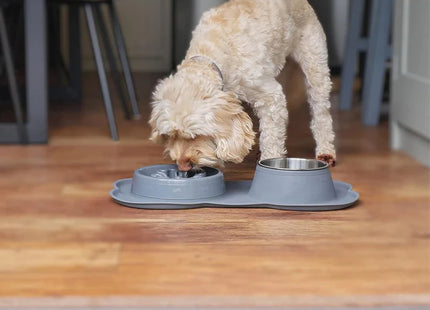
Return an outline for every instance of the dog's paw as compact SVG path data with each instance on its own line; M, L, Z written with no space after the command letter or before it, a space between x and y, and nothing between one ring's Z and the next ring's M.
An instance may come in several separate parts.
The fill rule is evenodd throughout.
M332 167L334 167L336 166L336 162L335 158L331 155L325 154L321 154L317 156L317 160L323 161L327 163Z

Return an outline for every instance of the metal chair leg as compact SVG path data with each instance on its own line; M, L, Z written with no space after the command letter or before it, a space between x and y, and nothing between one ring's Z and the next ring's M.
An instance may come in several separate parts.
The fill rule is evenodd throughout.
M136 119L140 118L140 114L138 106L134 83L130 68L128 57L123 35L121 29L118 17L112 0L108 2L110 17L114 32L115 40L117 46L119 57L121 62L124 75L131 103L133 115Z
M21 102L19 94L17 81L15 73L8 35L5 21L4 16L3 8L0 8L0 37L5 64L8 81L17 124L18 132L20 139L21 143L24 144L28 143L28 139L24 122Z
M127 98L123 88L123 86L120 74L117 65L114 53L112 51L112 45L107 32L106 27L102 13L100 5L96 4L94 8L95 14L95 18L98 28L104 47L105 52L109 63L111 72L115 82L120 99L125 115L126 119L130 119L130 115L129 110L127 104Z
M109 92L108 83L99 42L94 17L94 11L93 4L85 4L84 8L85 10L88 27L93 50L93 52L97 69L104 102L107 115L112 138L114 141L118 141L118 135L114 115L111 98Z

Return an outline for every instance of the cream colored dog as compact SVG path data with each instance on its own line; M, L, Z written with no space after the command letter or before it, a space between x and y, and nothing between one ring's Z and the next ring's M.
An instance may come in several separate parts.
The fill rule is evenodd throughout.
M166 153L177 162L180 170L187 171L194 166L222 166L224 161L240 163L253 147L255 135L250 117L243 109L241 102L247 102L259 118L261 159L281 157L287 153L285 145L288 116L286 99L281 86L275 79L285 65L287 56L292 56L300 65L306 77L308 100L310 104L312 116L311 128L316 142L316 157L333 165L336 159L329 97L331 86L325 34L313 10L306 0L232 0L205 13L195 31L185 59L178 68L177 73L161 81L153 94L152 112L150 123L153 129L151 140L166 142Z

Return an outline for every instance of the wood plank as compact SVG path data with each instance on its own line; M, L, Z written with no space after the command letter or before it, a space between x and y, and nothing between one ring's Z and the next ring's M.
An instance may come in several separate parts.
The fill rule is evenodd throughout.
M25 273L43 272L47 273L63 269L69 270L82 269L94 269L98 270L115 268L118 264L118 259L120 247L120 243L104 243L53 244L29 243L31 244L14 243L10 244L1 244L0 251L0 260L2 263L0 266L0 273L12 273L16 274Z

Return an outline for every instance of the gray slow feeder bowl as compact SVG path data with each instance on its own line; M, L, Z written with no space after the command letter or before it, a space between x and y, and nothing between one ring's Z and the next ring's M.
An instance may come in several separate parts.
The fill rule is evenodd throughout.
M140 196L161 199L181 200L186 199L203 199L218 196L224 194L225 190L224 178L222 172L213 168L204 168L204 170L196 173L192 176L188 176L186 172L181 174L176 165L157 165L142 168L135 171L132 181L132 185L131 192Z
M201 171L187 174L177 171L176 165L159 165L146 167L136 170L132 179L120 180L114 183L114 188L110 193L112 198L119 204L130 207L148 209L185 209L203 207L227 207L270 208L290 210L315 211L322 211L342 209L353 205L359 198L358 193L354 192L349 184L332 180L328 165L322 161L302 159L279 158L260 161L252 181L224 181L222 172L213 168L205 168Z

